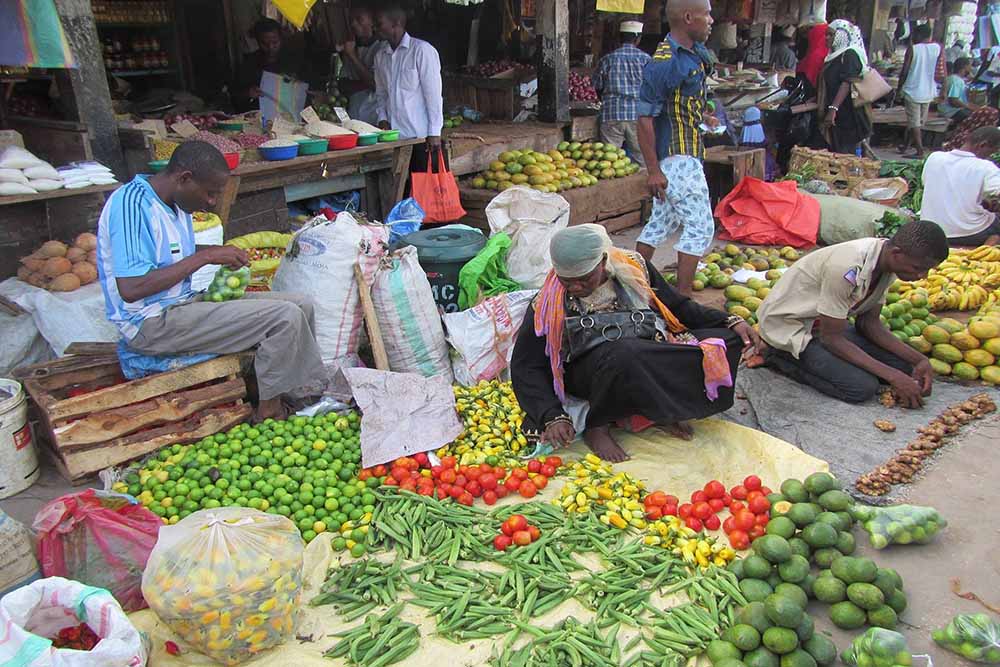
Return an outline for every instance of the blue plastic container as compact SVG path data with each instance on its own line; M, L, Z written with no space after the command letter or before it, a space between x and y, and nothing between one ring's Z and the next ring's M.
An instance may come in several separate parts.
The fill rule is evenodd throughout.
M274 161L285 160L294 158L298 155L299 147L298 143L291 146L273 147L266 148L262 146L257 148L264 159L270 161Z

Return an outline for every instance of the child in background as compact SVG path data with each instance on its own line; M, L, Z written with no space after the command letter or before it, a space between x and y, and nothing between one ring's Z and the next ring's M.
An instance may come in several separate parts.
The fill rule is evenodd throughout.
M770 150L761 120L761 110L755 106L750 106L743 112L743 127L739 145L743 148L763 148L765 152L765 180L770 182L776 178L778 170L775 159Z

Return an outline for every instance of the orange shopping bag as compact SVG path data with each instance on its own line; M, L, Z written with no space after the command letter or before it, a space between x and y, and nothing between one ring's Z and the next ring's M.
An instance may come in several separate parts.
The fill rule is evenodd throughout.
M461 205L457 184L452 172L448 171L444 163L443 153L438 151L439 173L433 173L431 165L431 157L428 153L427 169L426 173L415 172L411 173L412 183L412 194L425 213L424 222L431 223L439 223L452 222L465 216L466 212Z

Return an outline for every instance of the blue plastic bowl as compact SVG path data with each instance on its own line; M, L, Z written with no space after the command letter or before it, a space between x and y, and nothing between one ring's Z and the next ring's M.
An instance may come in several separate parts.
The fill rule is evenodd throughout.
M270 161L274 161L285 160L294 158L298 155L299 145L295 145L284 147L258 147L258 149L264 159Z

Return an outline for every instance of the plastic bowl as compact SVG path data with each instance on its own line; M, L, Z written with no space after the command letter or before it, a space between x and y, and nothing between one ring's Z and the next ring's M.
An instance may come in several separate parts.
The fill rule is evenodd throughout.
M299 148L299 155L313 155L327 152L329 142L325 139L315 139L301 140L297 141Z
M358 143L359 138L357 134L351 133L353 134L341 135L335 135L328 137L328 142L329 150L342 150L354 148Z
M358 140L358 146L368 146L373 145L377 143L379 138L379 133L369 133L365 134L360 134Z
M242 131L245 125L245 121L218 121L215 126L216 129L224 131Z
M224 157L228 166L229 166L230 170L237 168L240 163L240 153L226 153Z
M400 134L399 130L391 130L385 131L379 133L378 137L378 141L383 142L390 142L398 140Z
M286 160L294 158L298 155L299 149L299 145L295 144L291 146L272 147L266 148L260 145L258 149L265 160L272 161Z
M165 169L169 161L170 160L156 160L148 162L148 166L152 173L157 173Z

